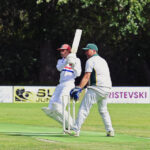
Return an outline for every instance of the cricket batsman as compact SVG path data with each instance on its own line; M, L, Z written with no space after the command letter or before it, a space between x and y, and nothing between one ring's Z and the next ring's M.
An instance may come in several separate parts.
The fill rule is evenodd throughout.
M72 89L70 94L73 98L77 100L79 99L79 95L82 90L87 84L88 82L87 90L81 103L76 121L73 130L71 134L75 136L79 136L81 127L88 115L93 104L97 103L98 107L99 114L100 114L103 120L104 126L105 124L106 134L108 136L114 136L114 129L113 129L111 120L107 107L107 97L111 89L112 85L109 69L106 60L99 56L97 52L98 52L98 48L95 44L91 43L84 48L82 49L84 50L87 57L87 59L85 67L85 73L79 85Z
M57 69L60 73L60 78L59 83L55 89L55 90L50 100L48 107L43 107L42 109L45 113L47 115L55 120L61 124L63 124L63 120L62 105L62 99L63 95L68 95L70 98L70 92L75 86L75 78L80 76L81 72L81 64L80 59L76 57L76 54L71 53L71 49L70 45L66 44L63 44L60 48L56 49L59 51L62 58L58 60L56 67ZM66 110L67 102L65 102L65 115L66 121L65 119L66 125L67 126L68 126L68 122L67 117L68 119L68 113ZM70 114L70 128L72 128L73 124L73 120Z

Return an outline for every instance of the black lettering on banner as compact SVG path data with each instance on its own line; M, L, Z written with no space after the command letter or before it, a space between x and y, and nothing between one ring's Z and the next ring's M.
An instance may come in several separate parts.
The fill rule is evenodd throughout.
M45 97L46 95L45 89L39 89L37 95L39 97Z
M52 97L52 94L50 94L50 89L47 90L47 95L48 97Z
M51 90L49 89L39 89L37 95L37 97L43 97L47 96L48 97L52 97Z
M49 102L49 98L44 98L41 97L37 98L36 102Z

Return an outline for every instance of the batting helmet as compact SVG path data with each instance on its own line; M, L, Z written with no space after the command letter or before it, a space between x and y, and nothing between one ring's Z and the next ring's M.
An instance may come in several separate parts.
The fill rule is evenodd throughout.
M67 51L71 52L71 48L70 45L66 44L64 44L59 48L56 50L69 50Z

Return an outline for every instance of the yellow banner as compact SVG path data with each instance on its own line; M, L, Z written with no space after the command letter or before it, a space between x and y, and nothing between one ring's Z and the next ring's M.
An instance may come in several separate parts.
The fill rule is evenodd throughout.
M53 93L55 89L55 87L53 86L50 87L46 86L14 86L14 95L13 99L14 103L26 102L37 103L49 103L50 98L51 98Z

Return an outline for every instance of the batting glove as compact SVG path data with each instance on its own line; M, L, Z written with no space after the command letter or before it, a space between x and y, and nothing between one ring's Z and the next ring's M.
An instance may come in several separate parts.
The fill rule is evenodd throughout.
M72 89L70 93L70 97L74 99L76 101L78 101L80 94L82 90L79 86L76 86L76 87Z

